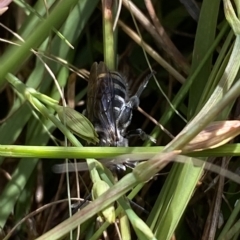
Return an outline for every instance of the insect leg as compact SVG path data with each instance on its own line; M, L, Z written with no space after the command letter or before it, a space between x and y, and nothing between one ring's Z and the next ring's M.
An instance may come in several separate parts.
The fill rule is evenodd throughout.
M140 99L139 101L140 96L147 85L150 79L155 73L156 72L151 72L151 73L147 75L147 76L142 83L141 83L136 92L129 100L127 104L129 108L136 109L139 105Z
M142 93L144 89L147 85L150 79L155 73L154 71L152 72L146 76L146 77L143 81L138 88L138 89L135 95L139 98Z
M130 139L128 138L134 137L136 136L141 138L144 142L144 140L149 140L155 143L156 143L156 139L152 138L150 135L146 134L143 130L139 128L140 129L132 130L126 133L125 138Z

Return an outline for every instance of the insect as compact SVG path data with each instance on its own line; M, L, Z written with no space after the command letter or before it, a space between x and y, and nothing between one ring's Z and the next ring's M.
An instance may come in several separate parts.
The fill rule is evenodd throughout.
M113 71L109 71L103 62L97 63L96 62L91 66L90 75L88 83L87 102L86 112L84 114L90 121L93 125L99 137L99 146L128 146L128 139L133 136L138 136L144 139L149 139L155 141L141 129L138 129L127 132L126 129L130 125L132 117L132 110L137 108L139 105L139 98L153 73L149 74L143 81L135 92L136 93L130 94L127 80L119 72ZM122 163L128 163L130 167L133 165L124 159L118 161L112 159L105 161L105 164L109 166L113 165L117 165L117 168L125 170L126 169ZM66 165L59 164L54 166L54 172L60 173L66 171ZM84 170L88 169L87 163L78 163L78 169ZM76 165L69 165L68 171L75 171Z
M139 105L139 99L141 94L153 73L149 74L140 85L135 93L130 96L130 93L127 80L119 72L113 71L109 71L103 62L97 63L96 62L91 66L90 75L88 83L86 117L92 122L99 137L100 141L99 146L128 146L128 139L133 136L139 136L145 140L148 135L140 129L128 132L126 132L127 128L130 124L132 119L132 110L137 108Z

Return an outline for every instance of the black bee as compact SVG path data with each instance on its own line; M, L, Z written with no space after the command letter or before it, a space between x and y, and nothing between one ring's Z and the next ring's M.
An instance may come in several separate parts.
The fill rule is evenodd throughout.
M137 108L139 105L139 98L153 73L149 74L139 86L135 93L130 93L127 80L119 72L113 71L109 71L103 62L97 63L95 62L92 66L90 72L90 76L88 81L87 102L86 112L84 113L94 126L99 138L99 146L128 146L128 138L135 136L139 136L143 139L149 139L155 141L142 130L138 129L126 132L127 127L130 125L132 117L132 110ZM117 168L125 170L126 169L125 164L129 166L135 165L123 160L117 161L110 160L105 162L106 165L111 166L117 166ZM66 165L54 165L54 172L60 173L66 171ZM82 171L88 169L87 163L78 163L78 168ZM75 171L76 165L69 165L68 171ZM120 164L124 162L124 165Z
M128 138L137 135L144 139L148 136L140 129L128 132L126 132L127 127L130 125L132 117L132 110L137 108L139 105L139 97L146 86L152 74L151 74L145 78L138 88L136 92L130 95L127 79L118 72L114 71L109 71L103 62L97 63L96 62L92 65L88 82L87 100L86 117L92 122L99 137L100 141L99 146L128 146Z

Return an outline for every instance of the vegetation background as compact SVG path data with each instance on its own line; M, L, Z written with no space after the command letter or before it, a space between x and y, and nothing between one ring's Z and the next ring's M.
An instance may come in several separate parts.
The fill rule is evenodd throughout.
M0 239L178 239L239 239L239 232L239 155L240 151L237 143L229 144L210 150L203 150L213 146L218 146L238 135L239 121L231 122L226 134L219 140L217 130L226 129L225 121L238 119L239 113L239 48L239 27L240 1L154 0L114 1L106 0L30 1L0 1L0 8L9 7L0 18L1 29L0 58L0 120ZM117 69L127 77L132 91L152 69L156 72L154 80L150 80L140 99L140 109L134 112L130 129L141 128L156 139L156 144L136 138L130 139L130 148L109 148L81 147L85 142L81 138L77 139L55 116L60 111L57 105L64 105L66 101L69 106L81 112L86 108L87 81L91 64L104 60L110 70ZM215 173L204 171L205 165L197 166L188 161L192 159L189 155L180 159L172 151L181 149L213 120L222 121L208 131L212 134L203 144L187 151L202 150L190 155L232 171L231 175L219 169ZM107 158L128 153L131 161L143 155L153 160L125 171L99 167L93 159ZM56 174L52 167L59 163L77 158L81 160L88 158L87 164L95 163L97 167L90 171ZM96 199L74 215L76 208L71 209L72 204L84 202L91 192ZM87 131L79 120L80 137L84 138L83 132L91 133L94 129ZM160 151L173 153L151 158ZM123 196L130 193L131 204ZM119 209L114 214L113 203L118 199L114 206ZM117 18L117 24L113 32L113 25ZM66 138L77 148L71 147ZM189 126L181 131L191 119ZM81 117L72 113L74 118ZM119 5L121 10L118 18ZM177 161L167 165L172 160Z

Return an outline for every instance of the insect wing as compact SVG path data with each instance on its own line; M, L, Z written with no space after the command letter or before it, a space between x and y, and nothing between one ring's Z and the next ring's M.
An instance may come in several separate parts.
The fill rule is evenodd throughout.
M91 69L90 74L88 85L88 95L87 112L87 116L94 125L98 133L104 135L104 137L114 143L116 134L116 125L115 121L113 108L114 94L114 85L112 80L111 75L104 63L100 62L99 64L95 63L93 64Z
M98 64L95 61L92 66L90 71L90 75L88 81L87 95L87 99L86 114L89 120L93 123L94 119L95 107L94 105L96 96L95 97L95 92L96 94L98 88L97 75Z
M115 95L114 90L115 92L113 81L110 73L109 72L104 74L100 74L98 77L98 81L102 82L101 83L99 89L99 99L101 99L100 103L99 101L100 106L99 117L101 124L103 128L102 130L107 132L107 134L105 134L113 144L116 140L117 129L116 126L116 121L114 113L114 97Z

